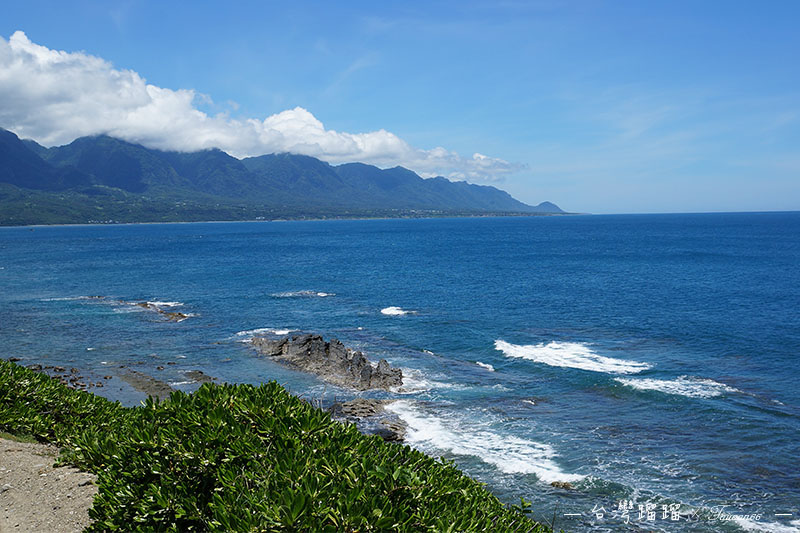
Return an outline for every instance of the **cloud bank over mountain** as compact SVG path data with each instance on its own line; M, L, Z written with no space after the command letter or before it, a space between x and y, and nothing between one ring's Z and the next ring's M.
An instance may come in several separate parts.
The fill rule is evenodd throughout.
M519 165L477 153L468 158L441 147L425 150L414 147L396 135L383 129L364 133L347 133L328 129L308 110L298 106L264 118L235 118L225 113L212 116L198 109L197 103L208 97L190 89L166 89L147 83L146 79L133 70L117 69L107 60L84 53L53 50L32 42L23 32L17 31L7 41L0 36L0 126L48 146L65 144L80 136L105 134L161 150L192 151L209 148L219 148L237 157L251 156L277 152L289 152L313 156L331 163L360 161L382 167L403 166L426 176L438 175L477 182L495 181L518 169Z

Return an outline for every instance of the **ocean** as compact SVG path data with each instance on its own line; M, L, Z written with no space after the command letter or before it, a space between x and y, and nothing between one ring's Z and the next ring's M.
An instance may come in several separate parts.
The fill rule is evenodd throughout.
M144 398L119 377L123 365L190 392L200 385L185 373L197 369L222 381L256 383L276 380L298 395L324 404L358 395L278 365L256 354L245 341L254 333L316 332L404 369L404 387L392 393L368 392L362 396L397 399L388 407L408 424L406 443L434 456L448 458L506 502L530 501L534 517L568 531L800 531L800 213L705 214L301 221L0 228L0 345L3 357L20 357L20 363L77 367L96 393L134 406ZM178 323L132 303L147 301L188 317Z

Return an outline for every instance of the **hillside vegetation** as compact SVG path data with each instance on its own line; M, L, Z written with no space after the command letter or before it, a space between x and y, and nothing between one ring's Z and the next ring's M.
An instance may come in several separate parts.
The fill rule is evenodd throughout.
M0 361L0 431L33 437L65 448L65 461L97 474L99 491L89 515L95 521L88 531L357 531L548 531L528 518L517 508L507 508L479 483L461 473L451 463L435 460L407 446L386 443L378 437L361 434L352 426L333 421L327 413L300 400L273 382L259 386L205 384L192 395L176 391L164 402L149 398L141 407L128 408L89 393L73 390L46 376L10 362Z
M67 145L47 148L29 140L21 140L12 132L0 128L0 225L103 222L140 222L298 218L458 215L471 214L550 214L563 212L548 201L532 207L493 187L450 181L442 177L426 179L403 167L384 169L360 163L334 166L312 157L294 154L269 154L240 160L218 149L187 153L156 150L103 135L79 138Z

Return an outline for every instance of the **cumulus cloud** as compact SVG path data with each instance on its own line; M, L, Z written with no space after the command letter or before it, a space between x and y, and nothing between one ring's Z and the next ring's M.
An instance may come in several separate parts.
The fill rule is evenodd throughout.
M278 152L289 152L314 156L332 163L359 161L386 167L402 165L426 176L443 175L450 178L474 181L494 181L518 169L518 165L477 153L468 158L440 147L428 150L413 147L393 133L383 130L364 133L347 133L328 129L310 112L302 107L286 110L262 119L237 119L226 114L208 115L194 105L209 97L190 89L172 90L151 85L135 71L114 68L107 60L79 52L56 51L32 42L23 32L17 31L7 41L0 37L0 126L49 146L68 143L80 136L105 134L163 150L192 151L210 148L219 148L237 157L243 157Z

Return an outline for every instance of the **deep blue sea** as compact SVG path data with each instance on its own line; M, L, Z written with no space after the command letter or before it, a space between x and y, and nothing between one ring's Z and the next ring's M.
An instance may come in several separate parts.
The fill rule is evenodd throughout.
M258 357L244 341L254 332L315 331L363 350L374 362L382 357L405 371L404 387L390 394L366 393L398 400L389 407L409 424L407 443L427 453L451 459L506 502L532 501L534 516L569 531L800 531L800 213L767 213L275 222L0 228L0 352L23 359L21 363L74 367L106 386L93 391L135 406L143 397L118 377L122 364L189 391L199 386L183 373L198 369L223 381L257 383L275 379L300 396L325 402L356 395ZM178 324L127 302L148 301L191 316ZM572 490L550 486L557 481L572 483Z

